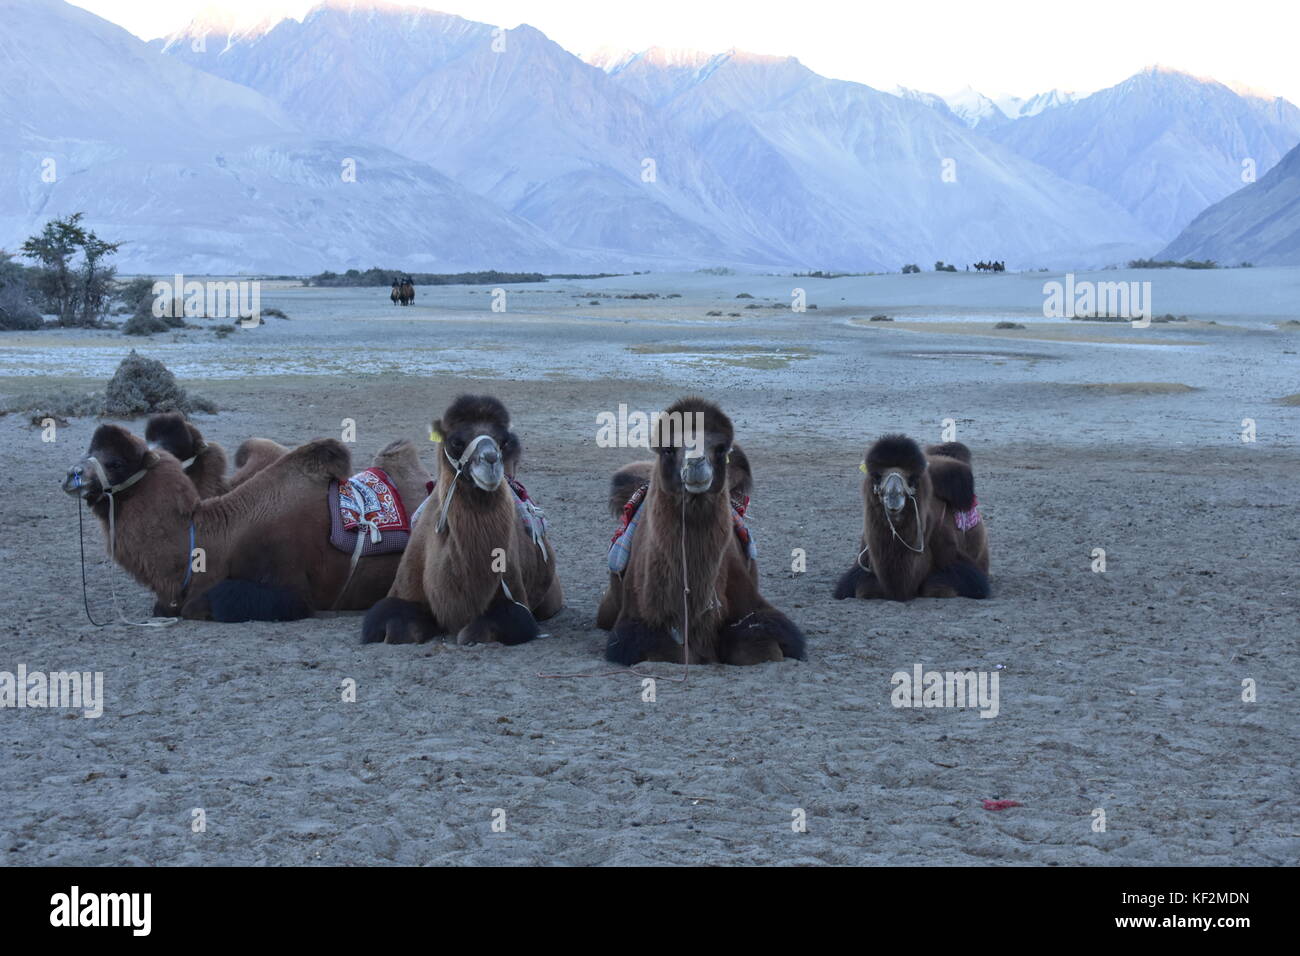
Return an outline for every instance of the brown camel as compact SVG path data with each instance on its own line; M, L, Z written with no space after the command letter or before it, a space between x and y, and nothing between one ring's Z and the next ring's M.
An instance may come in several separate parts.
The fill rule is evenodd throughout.
M863 467L864 528L857 562L837 583L834 597L885 598L903 602L918 596L986 598L991 593L988 576L989 556L986 529L978 510L968 447L957 442L929 446L924 453L915 441L902 435L886 435L868 449Z
M537 622L556 615L564 604L555 564L555 553L541 525L525 525L516 484L507 479L507 463L519 456L519 438L511 430L507 409L494 397L461 395L433 425L434 438L442 443L436 484L412 531L412 536L389 594L369 611L363 625L363 642L413 643L426 641L439 634L455 634L458 644L497 641L504 644L521 644L539 635Z
M202 500L174 456L163 450L150 450L143 441L118 425L102 425L95 431L87 457L69 471L63 490L82 497L98 518L108 538L110 505L116 539L107 543L117 562L156 595L155 614L229 622L298 619L325 608L364 610L382 597L389 587L400 561L400 553L362 557L349 581L351 556L330 545L329 484L351 475L350 453L338 440L318 439L292 451L225 495ZM389 445L376 459L412 507L422 501L427 475L412 444L403 440Z
M179 413L172 412L153 415L146 425L145 439L151 447L164 449L179 460L182 468L196 488L200 498L216 497L228 492L231 486L226 479L227 458L223 448L218 443L205 441L199 429Z
M415 288L413 283L409 278L403 280L399 288L400 304L406 306L413 304L415 297Z
M397 280L393 280L390 296L390 299L395 306L401 304L401 288Z
M735 449L733 423L716 405L700 398L686 398L675 403L655 423L657 459L653 462L643 500L636 515L637 529L622 573L611 570L608 587L597 614L597 626L611 631L605 651L607 660L629 666L645 660L701 663L751 664L806 656L804 637L796 626L758 594L756 568L747 548L735 545L739 532L732 491L749 492L751 485L747 459ZM631 484L646 475L644 463L635 463L615 474L611 484L611 506L617 503ZM703 435L686 433L687 423L703 420Z
M250 438L243 442L236 451L235 462L236 470L229 483L231 489L238 487L267 466L289 453L290 449L269 439L261 438Z

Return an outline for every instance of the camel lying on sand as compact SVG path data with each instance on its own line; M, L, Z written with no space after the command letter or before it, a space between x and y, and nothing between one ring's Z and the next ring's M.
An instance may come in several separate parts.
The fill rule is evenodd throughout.
M389 594L369 611L363 625L363 642L415 643L443 634L455 634L458 643L498 642L517 645L539 635L537 622L556 615L564 604L553 551L539 513L531 511L521 487L507 477L519 458L520 445L503 404L491 396L458 396L433 427L435 439L441 442L437 483L418 519Z
M747 459L735 448L732 422L716 405L696 397L677 401L655 424L656 461L625 466L611 480L610 507L637 524L622 571L611 569L608 586L597 614L597 626L610 631L605 658L628 666L644 660L744 664L805 658L805 639L797 627L758 593L756 564L740 514L753 484ZM702 434L691 422L703 422Z
M887 435L868 448L863 465L864 526L857 563L837 582L834 597L885 598L903 602L918 596L986 598L991 593L988 579L989 555L986 528L978 510L969 448L958 442L929 446L924 453L915 441L902 435Z
M349 579L352 557L330 544L329 487L352 474L349 451L334 439L316 439L288 453L224 496L202 499L174 456L164 450L152 450L139 438L118 425L102 425L95 431L87 457L69 470L63 490L83 498L109 536L110 502L116 542L109 541L110 552L133 577L155 593L155 614L216 621L289 620L310 616L314 609L367 609L387 592L400 561L400 553L361 557ZM412 509L423 500L428 476L411 442L391 443L376 459Z
M145 439L151 448L162 448L180 461L183 470L191 480L201 498L217 497L229 491L231 486L226 479L227 458L223 448L218 443L205 441L199 429L179 412L153 414L146 426Z

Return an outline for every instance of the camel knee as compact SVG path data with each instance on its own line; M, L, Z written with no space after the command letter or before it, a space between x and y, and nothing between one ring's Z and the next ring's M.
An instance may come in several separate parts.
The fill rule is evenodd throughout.
M736 664L751 664L782 660L786 658L801 660L806 659L806 642L803 634L791 620L775 609L763 609L754 611L724 628L721 634L721 656L724 662Z

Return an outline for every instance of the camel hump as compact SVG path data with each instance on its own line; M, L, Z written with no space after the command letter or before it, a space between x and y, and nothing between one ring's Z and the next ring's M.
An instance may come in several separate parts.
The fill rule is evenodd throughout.
M654 461L637 461L629 464L618 470L611 479L609 495L609 507L611 515L616 518L621 517L625 506L639 488L650 481L654 465Z
M410 467L420 467L419 455L413 443L409 439L403 438L391 442L378 452L374 459L373 465L387 471L391 468Z
M972 461L970 449L964 443L954 441L938 444L928 445L925 450L926 456L942 456L952 458L970 465Z
M288 453L289 449L270 439L254 437L246 440L240 444L236 452L234 461L236 468L242 468L252 460L269 461L279 458Z
M950 507L958 511L968 511L975 506L975 493L973 472L969 464L954 457L937 456L930 461L929 471L935 495L948 503Z
M733 498L747 498L752 495L753 485L752 467L746 454L738 443L732 443L728 465L729 490Z
M306 475L323 480L344 480L352 475L351 457L348 449L340 441L330 438L312 440L290 452L283 460L286 464L291 463Z

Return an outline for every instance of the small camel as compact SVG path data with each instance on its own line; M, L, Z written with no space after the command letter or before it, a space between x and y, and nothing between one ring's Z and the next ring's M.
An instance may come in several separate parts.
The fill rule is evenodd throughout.
M362 643L418 643L439 635L455 635L459 644L494 642L511 645L527 642L540 634L537 622L555 616L563 607L563 595L555 564L555 554L540 514L534 511L520 485L508 478L519 458L520 444L504 405L492 396L461 395L433 425L434 438L442 444L434 491L419 515L389 595L372 608L363 622Z
M861 489L864 509L864 527L857 561L840 579L834 591L835 598L882 598L905 602L917 596L987 598L990 593L987 531L977 507L969 448L958 441L929 446L924 453L916 442L903 435L885 435L867 450L862 468L865 474Z
M226 479L227 459L223 448L218 443L205 441L199 429L180 413L170 412L152 415L146 425L145 439L151 447L164 449L180 461L182 469L190 479L201 498L217 497L228 492L231 486Z

